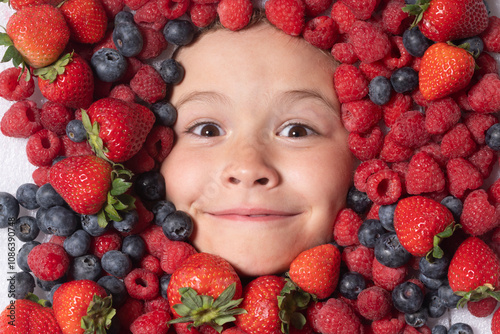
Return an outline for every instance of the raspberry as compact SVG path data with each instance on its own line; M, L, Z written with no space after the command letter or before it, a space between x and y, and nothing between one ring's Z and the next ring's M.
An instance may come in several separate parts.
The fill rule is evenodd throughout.
M120 83L129 85L130 84L130 80L134 77L139 70L144 64L142 61L136 58L132 57L126 57L127 63L127 68L125 73L123 77L117 84L121 84Z
M354 132L349 133L348 140L349 148L351 151L359 160L364 161L374 159L379 153L382 147L383 143L383 134L379 126L374 126L370 131L364 134L361 134Z
M29 98L33 94L34 90L34 81L31 75L29 80L26 80L27 70L19 77L21 73L21 68L12 67L6 69L0 73L0 97L1 97L9 101L20 101Z
M42 129L30 137L26 145L26 151L29 162L34 165L38 167L51 165L53 159L54 159L58 156L62 146L61 141L55 133L50 131L46 129Z
M193 246L185 242L179 241L173 241L164 245L164 246L161 258L161 267L167 274L171 274L178 268L192 255L197 253Z
M470 105L474 111L481 113L494 113L500 111L500 95L497 93L500 89L500 77L495 73L491 73L485 75L480 79L478 83L471 87L468 93L468 100Z
M374 250L366 247L362 245L357 245L355 246L349 246L344 249L342 253L342 260L346 265L349 271L353 272L357 272L367 279L372 280L372 265L374 257Z
M156 163L154 159L150 156L145 147L142 147L137 153L124 164L126 168L130 170L135 174L140 174L152 170L156 167Z
M86 141L78 143L74 142L66 136L62 136L61 138L62 146L61 150L60 155L67 157L76 156L90 155L93 154L90 144Z
M101 2L106 13L108 20L109 21L113 21L116 15L117 14L121 11L122 11L125 5L125 4L124 0L102 0Z
M467 128L463 123L459 123L450 130L445 134L441 142L441 152L445 158L451 158L466 157L472 154L476 149L476 144L472 137L470 132Z
M492 230L500 224L500 207L497 208L488 201L488 195L485 190L479 189L471 192L464 200L462 214L460 218L460 222L464 231L469 234L475 236L481 235Z
M137 10L143 6L151 0L124 0L124 4L132 10Z
M157 310L162 310L166 312L170 312L170 307L168 301L168 300L161 296L158 296L157 298L149 300L144 301L144 312L146 313Z
M123 84L121 84L116 86L110 91L109 97L120 99L127 102L135 102L135 94L132 90L129 85Z
M459 121L461 117L461 113L460 108L455 101L451 98L446 98L437 100L430 103L426 110L425 123L425 127L428 133L433 134L442 134L450 129Z
M386 67L386 65L381 61L377 61L369 63L363 62L362 61L359 65L360 70L367 79L371 81L372 80L376 77L379 76L383 76L389 79L392 75L392 71Z
M379 210L380 206L381 205L373 203L369 211L366 216L366 219L374 219L379 220Z
M475 70L474 74L479 76L480 77L490 73L499 73L499 69L497 61L489 54L485 52L482 52L476 60L476 63L479 68L480 69Z
M336 68L334 75L334 82L335 90L337 94L339 102L343 103L355 101L360 100L365 97L368 93L368 81L359 69L352 65L346 64L341 64Z
M6 136L18 138L27 138L43 128L40 121L40 111L37 107L35 102L28 100L24 100L15 103L6 111L1 120L0 127L1 132Z
M144 305L142 301L129 297L128 297L123 305L117 311L116 317L120 323L120 327L123 328L129 329L131 324L140 316L144 313Z
M361 333L362 329L362 326L359 319L348 304L344 303L339 299L329 298L318 311L314 322L320 333L340 333L341 329L346 333Z
M154 103L165 98L167 89L166 84L163 80L160 75L152 66L148 65L143 65L139 70L130 82L130 86L132 90L136 93L138 97L145 101L149 103Z
M375 258L372 265L372 273L373 281L377 287L379 286L389 291L391 291L398 285L404 281L408 272L408 269L406 265L399 267L395 268L391 268L383 265Z
M438 163L430 156L426 152L421 152L416 154L411 158L406 176L406 187L407 193L415 195L424 193L444 191L445 186L445 176Z
M167 22L167 18L162 14L158 8L158 2L155 0L151 0L142 6L135 12L134 17L134 22L143 27L147 27L158 31L162 30Z
M312 45L321 49L331 49L334 43L338 36L338 25L330 17L326 16L318 16L311 20L306 23L305 28L303 34L304 39Z
M48 101L43 104L41 110L40 121L44 128L49 130L59 135L64 135L66 132L66 126L68 122L74 118L73 112L68 108L61 104L57 102Z
M496 158L495 153L491 148L485 145L475 152L475 153L468 157L469 162L471 162L479 171L484 179L488 178L492 170Z
M170 242L163 232L162 227L157 225L151 225L140 234L144 241L146 245L146 252L158 258L161 258L164 246L164 244Z
M357 236L357 231L361 225L363 221L352 209L348 208L343 208L337 215L334 225L333 236L335 241L341 246L347 246L352 245L360 243Z
M131 271L124 279L125 286L130 297L142 300L150 300L156 298L159 294L159 280L157 276L153 273L149 271L144 269L136 268Z
M388 69L393 70L407 66L409 66L413 58L406 49L403 44L403 40L401 36L390 36L391 48L391 52L382 60L384 64Z
M359 191L366 192L367 188L367 181L370 176L377 172L381 170L388 169L387 164L383 161L379 159L373 159L368 161L362 162L356 169L354 176L354 185Z
M383 114L383 118L385 123L387 127L392 127L398 118L403 114L410 110L411 105L412 101L410 96L401 94L402 93L398 93L393 95L388 103L382 106Z
M139 267L143 269L146 269L154 273L158 276L159 276L163 275L163 271L161 268L160 260L154 256L150 254L147 254L141 259Z
M141 60L145 60L154 58L158 56L167 48L168 44L162 32L145 26L139 26L139 29L143 37L143 47L141 51L136 57ZM144 65L147 67L148 65Z
M425 130L425 116L421 112L412 110L401 115L396 121L391 129L392 139L399 145L410 148L414 148L419 147L425 144L429 141L430 137L429 133Z
M378 3L378 0L341 0L341 2L351 9L353 13L358 20L366 20L370 18Z
M268 0L265 4L265 11L267 19L278 28L282 30L287 34L294 36L299 36L304 28L305 22L305 6L302 0Z
M379 171L369 177L367 181L367 188L366 192L368 196L374 203L382 205L388 205L396 202L399 198L402 192L402 188L401 181L397 173L389 169L385 169L380 171Z
M341 34L348 33L356 20L355 16L351 9L342 2L338 1L333 4L330 17L336 22L339 27L339 31Z
M172 148L174 139L174 134L172 128L158 125L153 127L153 128L148 135L144 145L149 155L159 163L162 163L164 159L168 156Z
M498 204L500 203L500 179L497 179L490 187L488 191L490 195L497 205Z
M431 101L424 98L419 89L415 89L411 94L411 96L414 102L418 104L419 106L426 107L429 105L430 102Z
M323 307L324 303L325 302L316 301L312 301L309 305L307 309L307 313L306 315L307 321L311 326L314 331L317 332L319 331L316 321L318 320L318 314L319 310Z
M173 20L178 18L185 14L189 8L190 0L158 0L158 5L157 3L159 9L168 20Z
M492 314L494 311L497 305L497 300L491 297L488 297L478 301L468 301L467 304L468 311L474 316L477 317L486 317Z
M207 26L214 22L217 17L217 8L216 4L204 4L192 3L192 4L189 10L190 17L193 24L198 27L202 28Z
M447 158L442 155L439 144L432 142L431 142L427 144L423 146L422 146L415 151L415 153L424 152L428 154L431 157L438 163L440 167L445 167L448 160Z
M376 286L372 286L361 291L357 299L357 305L360 315L366 319L374 321L382 319L390 313L392 307L391 294L386 290L380 287Z
M251 0L221 0L217 7L217 12L219 16L219 19L222 25L229 30L236 31L241 29L248 25L251 19L253 10L253 6Z
M388 316L382 319L378 320L372 322L371 327L373 334L402 334L403 331L406 325L404 313L395 312L392 316Z
M479 171L475 168L473 164L466 160L462 158L454 158L449 160L446 166L450 194L460 199L464 198L467 190L474 190L478 188L483 184L483 180L481 175Z
M386 5L381 14L382 24L384 31L390 34L396 35L400 35L408 28L410 23L409 17L408 13L403 12L402 8L405 6L405 2L401 0L390 0Z
M44 167L39 167L33 171L32 176L33 181L36 185L40 187L45 184L49 182L49 173L50 167L48 166L42 166Z
M343 103L341 107L341 118L346 129L351 132L365 133L372 127L378 123L382 116L382 108L368 99L363 100L355 101Z
M36 277L45 281L53 281L59 279L64 276L68 269L70 264L70 260L68 255L62 246L51 243L43 243L36 246L29 252L27 260L28 266Z
M380 157L383 161L388 162L402 162L407 160L411 157L413 153L413 149L398 144L393 138L393 134L391 130L384 138L384 143L382 149L380 153Z
M91 243L89 249L89 253L95 255L100 259L107 252L113 250L120 250L122 245L122 239L118 233L114 231L109 231L109 230L103 234L99 236L94 237L91 239Z
M358 58L355 53L352 44L348 43L335 43L331 49L331 53L334 58L341 63L346 64L353 64L358 61Z
M363 62L370 63L382 59L388 55L391 49L391 44L387 35L379 30L371 23L363 21L355 21L349 31L349 41L351 42L358 57Z
M63 236L53 235L49 238L51 239L47 242L61 246L63 246L64 242L67 237Z
M498 123L498 119L492 114L487 114L471 113L465 118L464 122L471 134L473 139L479 144L485 144L485 134L488 129L494 124Z
M418 328L410 326L411 325L406 324L402 333L403 334L431 334L431 329L426 325L419 327Z
M415 57L412 59L411 66L409 66L417 72L419 72L420 71L421 59L420 57Z
M169 326L167 322L171 320L171 317L169 313L162 310L156 310L144 314L140 316L132 323L130 327L130 331L134 334L149 334L154 333L161 334L165 334L168 332Z
M487 29L481 33L480 37L482 38L484 45L484 49L489 52L500 52L500 18L495 16L489 16L489 23Z

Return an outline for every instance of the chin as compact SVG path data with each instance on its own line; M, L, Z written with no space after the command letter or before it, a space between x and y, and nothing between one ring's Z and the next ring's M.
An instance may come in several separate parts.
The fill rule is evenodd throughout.
M251 257L248 257L244 259L240 259L228 260L235 269L238 275L245 277L252 277L268 275L279 275L287 271L288 271L290 264L292 260L278 263L274 261L270 262L266 262L260 261Z

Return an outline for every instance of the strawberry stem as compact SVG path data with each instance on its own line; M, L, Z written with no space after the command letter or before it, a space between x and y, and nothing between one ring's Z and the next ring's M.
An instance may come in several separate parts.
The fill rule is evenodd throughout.
M109 329L113 317L116 313L116 311L112 306L112 297L110 296L103 298L97 295L94 295L92 300L89 305L87 310L87 314L81 318L81 328L85 330L83 334L89 334L93 333L100 334L106 334L106 329Z
M457 228L461 228L461 224L456 224L454 221L446 227L443 231L435 235L433 239L433 248L426 254L426 258L431 264L435 259L439 258L442 258L444 254L443 250L439 247L439 245L443 239L451 237Z
M492 297L498 301L500 301L500 291L494 291L494 286L488 283L473 290L468 292L463 291L459 291L453 292L457 295L462 297L457 304L457 308L464 307L468 301L478 301L490 297Z
M291 326L296 329L300 330L303 328L307 321L301 311L306 310L311 301L317 300L316 296L306 292L296 285L290 278L286 278L286 283L278 297L278 305L280 310L279 315L281 322L281 331L286 334L290 332Z
M64 74L65 68L68 64L72 62L73 52L66 54L60 58L54 63L48 66L42 68L38 68L34 70L33 75L38 76L44 80L48 80L51 84L57 79L58 75Z
M422 20L424 12L427 10L430 4L430 0L418 0L416 4L411 5L409 4L402 8L402 10L410 15L415 15L415 18L411 26L412 29L414 27Z
M29 81L31 77L31 71L30 67L24 60L22 56L16 48L15 48L13 43L7 33L0 33L0 45L6 46L7 48L1 61L0 62L7 62L12 60L13 66L16 67L22 66L20 74L18 80L19 80L24 72L27 71L26 74L25 81Z

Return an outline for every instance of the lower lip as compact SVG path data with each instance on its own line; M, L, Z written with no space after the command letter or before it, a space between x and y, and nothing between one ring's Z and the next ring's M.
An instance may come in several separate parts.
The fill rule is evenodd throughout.
M267 222L278 221L292 218L296 216L297 215L245 215L229 214L227 215L210 215L213 217L217 219L221 219L234 221L255 222Z

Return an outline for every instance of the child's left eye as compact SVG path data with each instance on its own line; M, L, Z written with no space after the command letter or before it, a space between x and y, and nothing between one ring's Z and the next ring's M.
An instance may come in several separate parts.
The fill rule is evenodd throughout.
M278 133L279 136L291 137L295 138L308 136L316 134L316 132L307 126L302 124L289 124L281 130Z
M222 128L219 126L213 123L208 123L204 122L202 123L196 124L192 126L188 129L188 132L202 137L215 137L220 136L225 134Z

